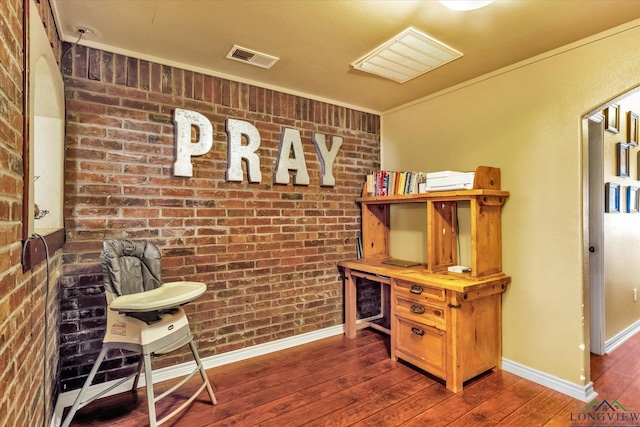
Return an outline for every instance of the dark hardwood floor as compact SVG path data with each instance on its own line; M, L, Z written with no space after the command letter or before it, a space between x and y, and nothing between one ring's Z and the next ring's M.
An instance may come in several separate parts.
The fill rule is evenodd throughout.
M371 330L362 330L354 341L338 336L252 359L208 370L218 402L217 406L211 406L205 391L187 409L164 425L197 427L208 426L382 426L551 426L594 425L582 423L577 414L586 407L585 403L503 371L486 373L466 383L463 391L455 394L447 390L441 381L403 363L394 363L389 358L389 338ZM640 411L640 333L608 355L591 357L591 377L600 402L616 400L628 410ZM137 393L124 393L99 400L77 412L72 426L146 426L148 422L144 389L138 389ZM180 403L179 392L158 403L159 416L165 415ZM184 388L183 396L200 384L193 378ZM168 386L169 382L156 385L156 394Z

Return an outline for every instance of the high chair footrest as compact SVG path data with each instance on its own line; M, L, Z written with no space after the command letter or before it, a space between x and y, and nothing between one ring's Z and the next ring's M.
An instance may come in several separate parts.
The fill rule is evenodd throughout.
M180 281L161 284L159 288L149 291L133 294L120 296L114 299L109 306L111 310L122 312L145 312L166 309L183 305L200 296L206 291L206 284L199 282Z

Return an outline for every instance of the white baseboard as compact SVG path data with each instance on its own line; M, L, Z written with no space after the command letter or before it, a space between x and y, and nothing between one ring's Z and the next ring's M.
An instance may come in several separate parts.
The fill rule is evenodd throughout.
M248 359L297 346L344 333L344 325L339 325L270 342L213 356L206 357L201 359L204 368L208 369ZM153 371L154 383L182 377L187 375L195 369L194 361L159 369ZM64 408L72 406L80 390L79 389L61 393L58 397L50 427L57 427L61 425ZM115 380L106 383L102 383L90 386L86 394L85 399L95 396L119 381ZM128 381L108 392L104 397L128 391L132 385L132 381ZM139 381L138 387L145 387L145 381L143 374Z
M609 340L605 341L605 353L608 354L626 341L630 338L636 333L640 332L640 320L636 321L636 322L625 329Z
M533 382L574 398L586 402L590 402L599 395L594 391L592 381L583 387L579 385L515 362L502 358L502 369L505 371L521 377Z

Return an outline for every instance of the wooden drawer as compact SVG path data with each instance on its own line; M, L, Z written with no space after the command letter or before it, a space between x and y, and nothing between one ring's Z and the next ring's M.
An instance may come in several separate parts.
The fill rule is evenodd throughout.
M446 333L438 329L421 324L399 316L395 316L395 325L397 329L395 338L396 348L395 356L407 361L433 374L442 378L446 378Z
M402 296L406 298L412 298L421 303L427 302L444 307L446 298L446 291L441 288L437 288L396 279L394 288L398 296Z
M395 313L405 318L431 326L435 327L442 330L446 330L445 310L441 306L428 304L422 301L418 301L414 298L406 298L402 293L395 296Z

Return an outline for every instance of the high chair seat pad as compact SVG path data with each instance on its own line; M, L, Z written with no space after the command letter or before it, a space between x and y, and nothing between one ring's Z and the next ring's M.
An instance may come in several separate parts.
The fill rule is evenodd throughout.
M122 312L146 312L167 309L180 306L202 295L206 290L206 284L199 282L179 281L175 282L164 283L158 288L148 291L132 294L120 296L114 299L109 306L111 310Z

